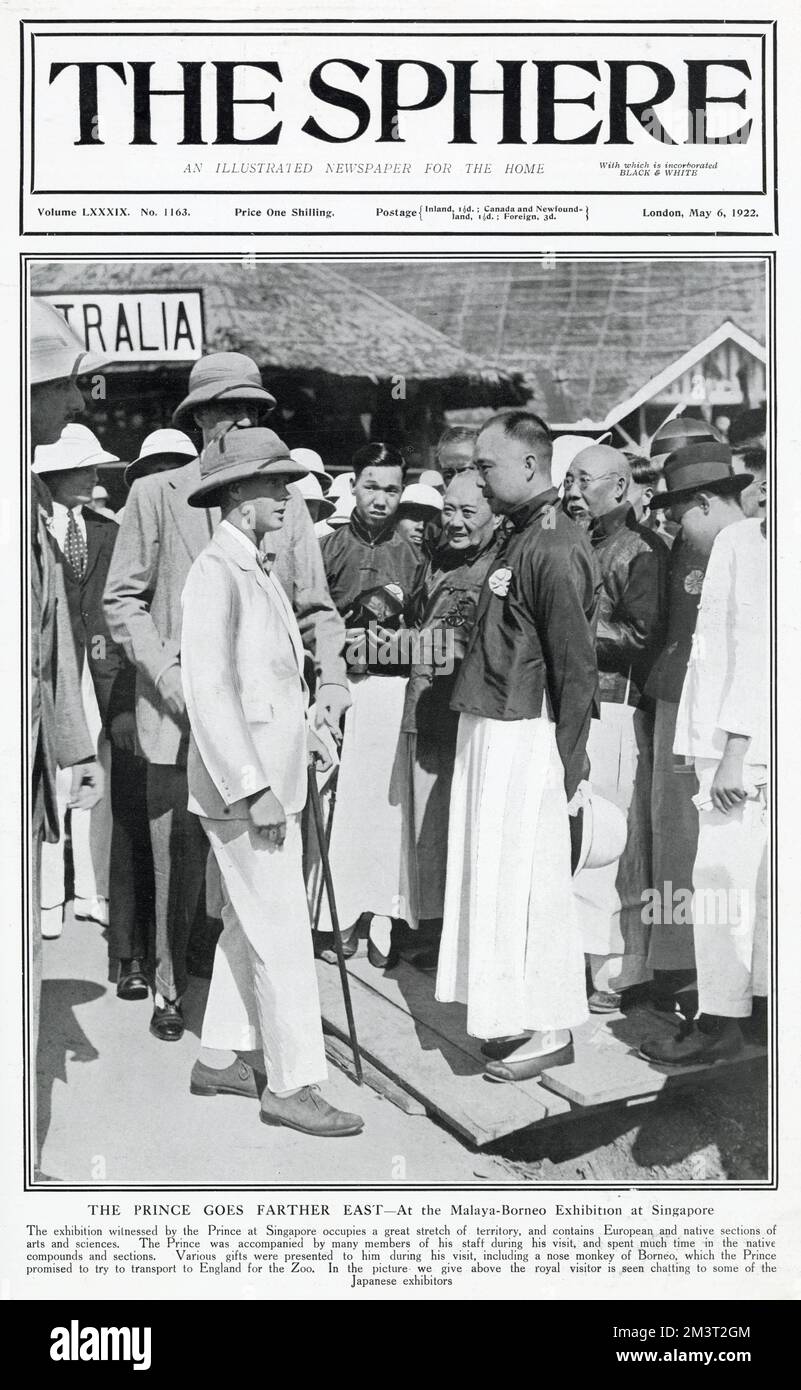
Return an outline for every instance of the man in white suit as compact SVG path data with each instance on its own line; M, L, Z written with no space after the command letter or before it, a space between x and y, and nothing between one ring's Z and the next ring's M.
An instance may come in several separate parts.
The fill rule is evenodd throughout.
M193 459L180 468L135 480L129 494L103 598L109 630L137 670L136 717L138 746L147 763L147 796L156 883L156 954L151 1032L165 1042L179 1039L185 1031L180 1001L187 985L187 951L198 908L208 847L195 818L187 811L186 756L189 735L180 672L180 596L191 565L208 542L220 518L215 508L189 507L187 498L200 479L199 461ZM316 719L337 730L342 712L350 700L342 651L345 638L344 627L329 596L319 548L303 498L292 488L284 527L276 545L276 569L293 607L317 670ZM198 360L191 371L188 393L173 416L181 428L195 421L207 445L218 430L235 420L250 426L275 406L275 398L263 387L256 363L239 353L215 353Z
M220 505L223 520L190 570L182 599L181 673L191 733L187 767L190 810L199 816L222 875L224 931L218 942L198 1057L190 1082L194 1094L232 1093L261 1098L262 1121L332 1138L360 1133L362 1117L335 1109L319 1095L318 1085L327 1075L309 919L303 878L300 814L305 804L309 753L329 765L328 755L307 720L308 691L303 676L303 645L291 604L259 547L266 533L280 530L290 494L286 483L306 473L271 430L233 425L207 446L200 460L201 480L187 498L193 508ZM242 1055L259 1048L263 1051L266 1081Z

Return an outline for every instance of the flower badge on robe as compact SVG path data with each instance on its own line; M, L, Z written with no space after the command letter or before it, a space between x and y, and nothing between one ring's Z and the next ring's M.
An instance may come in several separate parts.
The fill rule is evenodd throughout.
M493 572L489 577L488 581L489 587L492 593L499 597L505 597L508 593L512 577L512 571L508 568L502 567Z
M704 571L697 569L693 569L686 574L684 581L684 588L687 593L691 595L700 595L703 589L704 575Z

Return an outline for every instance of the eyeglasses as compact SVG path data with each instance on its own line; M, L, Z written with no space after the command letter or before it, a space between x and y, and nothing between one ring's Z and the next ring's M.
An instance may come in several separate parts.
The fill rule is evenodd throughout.
M569 474L565 476L564 483L566 488L571 488L576 481L579 488L582 492L591 484L602 480L608 477L615 477L619 476L614 469L598 475L592 476L584 474L579 475L576 480Z

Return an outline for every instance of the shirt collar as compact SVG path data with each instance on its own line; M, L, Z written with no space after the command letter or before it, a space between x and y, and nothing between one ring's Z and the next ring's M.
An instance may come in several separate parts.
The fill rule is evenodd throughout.
M537 515L549 507L554 507L558 499L558 489L552 487L538 494L507 514L506 520L509 527L516 532L524 530Z
M630 503L625 500L603 515L592 520L589 529L591 538L595 541L605 538L615 533L628 523L629 515L632 511Z
M68 508L63 504L54 499L52 502L52 514L54 518L59 518L66 519L72 514L77 518L83 516L83 505L79 504L72 508Z
M226 519L223 519L220 526L225 529L227 533L233 536L252 558L259 559L259 551L252 539Z

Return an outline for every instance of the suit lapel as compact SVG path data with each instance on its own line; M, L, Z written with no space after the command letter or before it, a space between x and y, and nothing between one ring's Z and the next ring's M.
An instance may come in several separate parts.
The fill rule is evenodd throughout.
M213 543L221 548L228 559L241 569L254 575L258 585L264 591L275 608L289 635L298 664L300 674L303 676L304 664L304 651L297 624L289 601L280 585L273 575L264 573L255 556L222 526L218 526L214 534Z
M102 544L104 523L95 521L90 509L84 508L82 513L86 529L87 557L83 576L80 582L82 586L86 584L95 566L103 548Z

